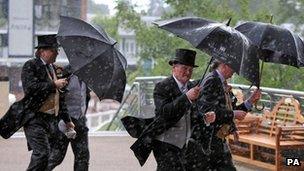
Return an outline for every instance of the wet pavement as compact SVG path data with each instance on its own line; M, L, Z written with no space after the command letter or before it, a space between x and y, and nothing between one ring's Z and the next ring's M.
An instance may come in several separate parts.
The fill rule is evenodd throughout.
M112 134L110 133L98 133L96 134L91 134L89 140L91 157L90 162L90 170L93 171L152 171L156 169L156 164L153 158L153 155L150 156L146 164L141 168L129 147L133 143L135 139L131 138L125 134L117 133ZM31 153L27 151L26 139L22 136L16 136L7 140L0 138L0 170L7 171L21 171L26 169L29 162ZM70 147L69 147L67 155L62 164L55 169L55 171L73 171L73 155ZM237 167L239 171L263 171L263 169L258 168L243 164L244 163L237 163Z

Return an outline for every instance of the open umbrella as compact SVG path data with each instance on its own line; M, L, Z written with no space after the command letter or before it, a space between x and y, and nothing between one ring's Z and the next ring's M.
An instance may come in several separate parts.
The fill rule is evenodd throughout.
M252 41L252 43L259 47L260 51L259 57L262 61L260 75L260 81L261 79L263 70L264 62L268 62L288 65L293 66L298 68L304 65L304 44L300 37L289 30L276 25L270 24L272 22L272 16L270 22L270 23L254 22L246 22L236 27L236 29L242 33Z
M215 58L230 66L235 72L244 77L248 80L254 85L259 85L259 65L257 55L257 48L251 44L251 43L244 35L233 28L228 26L230 21L226 24L213 21L201 18L195 17L184 17L186 18L181 18L166 20L159 21L155 23L158 27L168 31L189 42L195 47L205 52Z
M117 43L102 29L98 30L91 25L81 20L75 18L60 16L60 25L57 37L67 56L73 71L73 72L91 88L100 99L113 99L121 102L126 84L126 76L125 72L126 64L126 60L122 54L113 46Z
M278 63L292 66L296 67L300 67L304 65L304 44L300 37L289 30L279 26L267 23L257 22L246 22L234 28L242 33L252 41L252 43L259 47L261 50L260 59L266 62Z

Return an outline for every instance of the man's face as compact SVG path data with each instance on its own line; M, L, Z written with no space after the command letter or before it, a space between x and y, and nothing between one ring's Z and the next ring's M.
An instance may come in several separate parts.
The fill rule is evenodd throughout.
M191 78L193 70L193 68L194 67L181 64L173 64L173 66L172 70L173 74L176 78L178 80L183 84L187 83Z
M48 63L54 63L56 60L57 54L58 56L59 49L57 48L48 48L43 50L43 54L44 58L46 58Z
M223 64L224 71L223 76L224 74L225 79L227 79L231 78L234 73L233 69L227 65L225 64Z

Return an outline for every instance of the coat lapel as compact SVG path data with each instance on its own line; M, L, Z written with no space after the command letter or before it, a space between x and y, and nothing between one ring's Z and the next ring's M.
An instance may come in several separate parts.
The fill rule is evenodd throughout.
M170 78L169 76L168 82L169 80L170 90L172 90L173 94L172 93L172 97L176 97L182 95L182 93L179 88L178 85L172 75Z

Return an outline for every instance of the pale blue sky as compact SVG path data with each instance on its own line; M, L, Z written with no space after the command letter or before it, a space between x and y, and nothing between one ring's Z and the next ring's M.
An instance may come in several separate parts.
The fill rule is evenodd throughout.
M136 4L138 7L134 9L139 12L142 10L147 10L148 8L148 6L150 2L149 0L131 0L132 4ZM114 8L115 6L116 5L114 0L93 0L96 2L94 3L100 4L100 3L108 5L110 10L110 14L113 15L115 12Z

